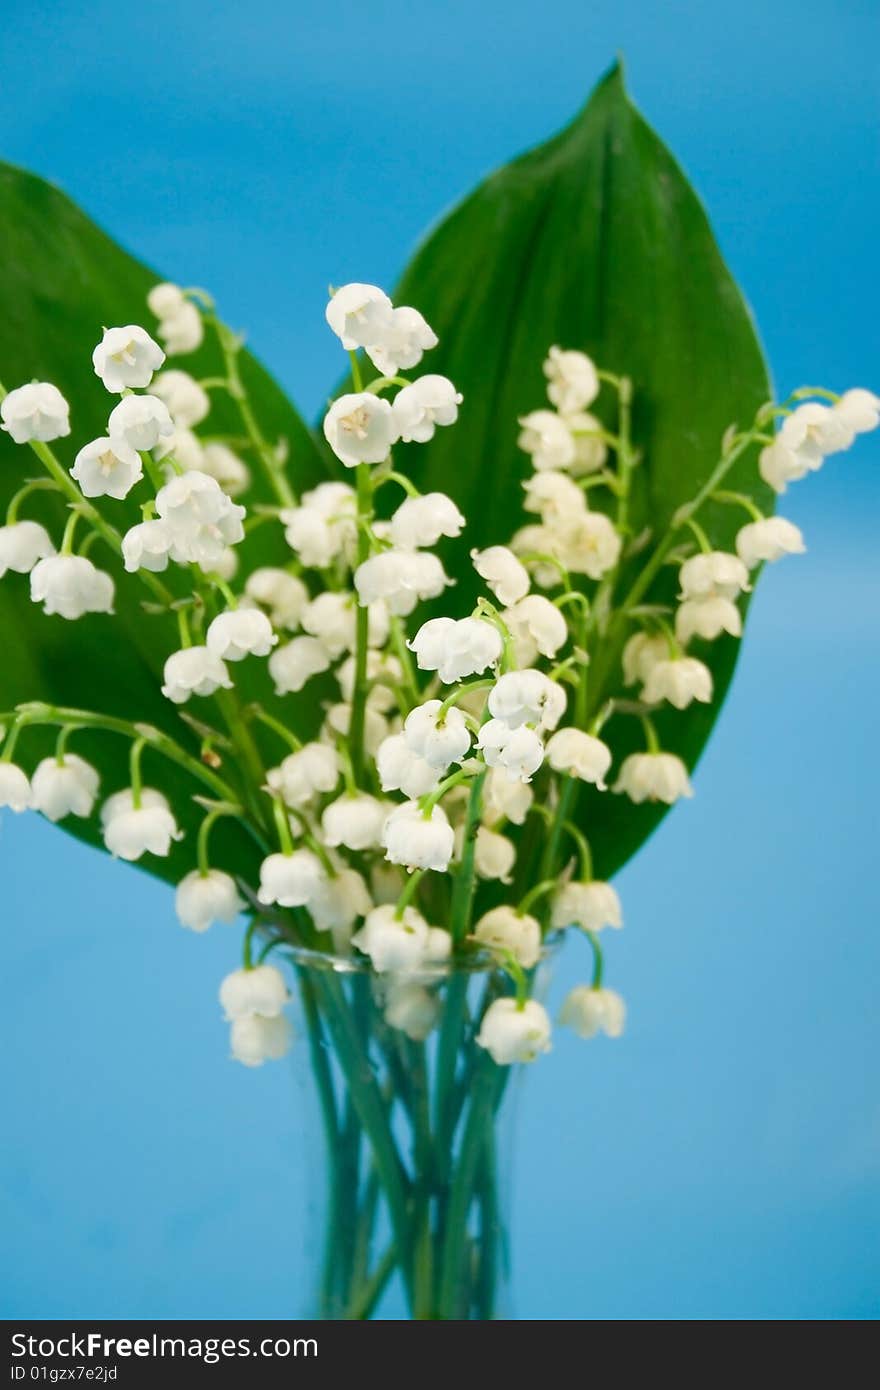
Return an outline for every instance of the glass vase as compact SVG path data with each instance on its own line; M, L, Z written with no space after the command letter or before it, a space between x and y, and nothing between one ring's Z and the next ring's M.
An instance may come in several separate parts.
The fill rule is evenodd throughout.
M521 1067L499 1067L475 1041L482 1015L491 1000L510 990L504 977L485 956L439 965L405 978L380 977L359 961L298 949L290 952L298 984L300 1019L299 1067L309 1067L305 1083L316 1103L309 1121L321 1148L312 1139L310 1225L316 1287L300 1315L328 1319L398 1318L456 1320L510 1317L507 1216L513 1109ZM545 986L550 962L546 954L536 973L534 994Z

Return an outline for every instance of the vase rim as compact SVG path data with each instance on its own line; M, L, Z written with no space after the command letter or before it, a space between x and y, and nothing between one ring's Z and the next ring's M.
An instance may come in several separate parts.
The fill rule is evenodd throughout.
M467 976L493 973L501 969L495 956L488 950L476 950L463 956L454 956L441 961L423 964L411 970L394 972L395 979L406 978L419 983L434 983L457 976ZM351 955L347 956L289 943L282 948L295 965L342 974L372 975L379 979L383 978L383 972L376 972L368 958ZM562 940L562 932L550 933L543 942L536 968L554 956Z

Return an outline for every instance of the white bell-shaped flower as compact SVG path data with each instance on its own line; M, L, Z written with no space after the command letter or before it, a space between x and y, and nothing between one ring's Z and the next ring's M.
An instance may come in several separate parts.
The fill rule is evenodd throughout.
M685 600L677 609L675 619L675 631L678 641L685 647L695 635L707 640L714 640L723 633L739 638L742 631L742 618L736 604L728 598L716 595Z
M683 656L659 661L652 666L642 691L642 699L648 703L667 701L679 710L686 708L695 700L702 703L712 702L713 684L711 672L704 663L692 657Z
M110 496L118 500L124 499L143 476L143 463L138 453L120 437L114 438L105 437L91 441L78 452L70 472L86 497Z
M195 351L201 346L204 338L204 326L202 317L196 305L185 299L179 309L171 315L161 317L157 327L157 336L162 340L166 353L170 356L185 354Z
M594 580L600 579L618 563L622 547L622 539L609 517L600 512L584 510L560 519L552 528L551 551L572 574L583 574Z
M429 869L444 873L454 854L454 832L442 807L435 804L427 818L418 802L408 801L392 810L385 821L382 833L382 840L389 862L402 865L410 869Z
M398 392L392 406L396 434L405 442L427 443L434 435L437 426L447 426L455 423L463 397L448 378L435 374L427 374Z
M798 448L793 447L779 433L772 443L764 447L759 456L759 471L763 480L779 494L785 493L788 482L801 480L809 472L819 470L825 456L807 439Z
M791 449L798 450L811 447L824 456L847 449L853 443L854 431L847 422L846 412L817 402L806 402L799 405L784 419L779 432L781 441Z
M112 411L108 421L108 434L111 440L120 440L130 449L137 451L152 450L162 438L173 436L175 427L167 406L160 398L154 395L132 395L122 399Z
M33 382L14 389L8 393L0 404L0 416L3 428L17 445L34 441L49 442L70 434L69 404L54 384L43 382Z
M227 1021L257 1014L267 1018L278 1016L290 1000L290 996L283 975L274 965L262 964L252 968L235 970L226 976L220 984L219 1000Z
M136 807L133 789L126 789L111 796L101 808L101 820L106 847L113 857L134 862L147 852L162 857L169 855L172 842L181 839L183 833L178 828L165 795L154 789L145 786L140 793L140 805Z
M624 648L622 658L624 684L628 686L646 682L653 667L657 662L668 658L670 649L668 640L663 634L651 634L644 632L638 632L629 638Z
M99 775L93 766L75 754L66 753L59 757L47 757L38 764L31 780L33 808L39 811L54 823L70 814L85 818L91 815L99 789Z
M354 490L346 484L338 482L327 482L304 494L300 506L281 510L280 515L288 545L296 552L304 565L317 568L326 568L340 555L353 556L356 544L356 500Z
M543 520L549 525L559 522L568 515L586 511L585 494L569 475L557 470L549 469L533 473L523 485L526 494L524 505L526 511L540 514Z
M532 523L518 529L510 539L510 548L526 565L529 570L533 583L544 589L554 588L559 585L562 545L559 538L559 528L562 523L561 519L555 518L545 524Z
M335 291L329 301L325 312L327 323L335 334L340 338L343 348L348 351L369 347L384 341L393 321L392 301L382 290L373 285L354 282L341 287Z
M43 612L48 615L57 615L68 620L75 620L89 613L113 613L114 584L110 575L97 569L87 557L68 555L53 555L39 561L32 570L30 576L30 594L33 602L43 604Z
M434 790L442 777L442 770L434 767L413 751L402 732L383 739L376 752L376 763L381 787L384 792L399 790L409 798L416 799Z
M247 597L269 610L269 615L274 626L292 630L299 626L303 610L309 600L309 593L302 580L282 569L271 567L262 567L253 571L248 577L245 584L245 593Z
M300 691L312 677L329 669L331 662L326 647L317 638L310 636L300 636L273 651L269 658L268 669L275 686L275 691L279 696Z
M443 1010L439 998L419 983L403 980L392 980L385 998L384 1019L389 1026L403 1032L415 1042L424 1041L434 1029Z
M0 808L7 808L18 814L32 807L32 789L26 773L19 767L7 760L0 759Z
M463 714L454 706L448 708L440 721L442 706L441 701L436 699L425 702L415 708L408 714L404 723L404 734L408 747L431 766L442 771L453 762L461 762L470 751L471 739Z
M489 622L472 617L456 620L443 617L429 620L421 626L413 639L406 644L415 653L418 667L422 670L436 670L441 681L446 684L452 684L469 676L479 674L500 660L503 644L498 630Z
M122 540L122 554L126 572L134 572L141 569L153 572L161 572L167 569L174 540L173 530L162 520L152 519L137 524L126 532Z
M171 466L171 460L185 472L200 472L208 474L205 462L206 449L199 438L190 430L177 427L173 435L160 440L152 452L156 462L167 462L164 471L167 482L174 477L177 470Z
M564 1001L559 1016L560 1023L571 1028L580 1038L589 1039L603 1031L610 1038L620 1037L624 1030L626 1013L624 1001L619 994L612 990L584 985L573 988Z
M682 564L679 574L682 599L699 599L717 595L734 601L741 592L750 589L748 569L737 555L716 551L708 553L699 553L689 558Z
M225 611L213 619L206 632L206 644L209 651L222 660L236 662L245 659L248 655L267 656L278 641L268 617L259 609L237 608Z
M46 529L39 523L28 520L24 520L0 527L0 579L9 571L24 574L29 573L39 560L55 555L55 547Z
M534 1061L539 1055L551 1049L551 1027L550 1020L544 1007L535 1000L526 1000L522 1006L513 998L506 997L494 1000L484 1014L476 1041L478 1045L486 1049L497 1065L509 1065Z
M452 938L449 932L441 928L435 927L429 927L427 942L424 955L424 964L429 965L437 965L449 960L452 954L453 945Z
M511 781L529 782L543 763L545 750L539 734L524 725L513 730L506 722L492 718L481 726L476 743L482 752L487 766L502 769Z
M575 457L569 468L571 474L578 477L596 472L604 466L608 452L607 445L602 436L602 424L596 417L584 410L565 415L566 423L572 433L575 444Z
M325 879L309 906L309 912L318 930L329 931L332 936L334 951L338 954L347 954L350 948L353 927L357 919L366 917L374 905L362 875L352 868L344 867Z
M836 416L843 421L845 430L854 434L869 432L880 426L880 396L863 388L853 388L845 391L832 408Z
M275 904L285 907L308 906L321 889L326 878L326 872L318 856L307 848L300 848L289 854L273 853L263 860L260 869L260 881L257 897L260 903L267 905Z
M352 939L354 945L370 959L374 969L379 973L413 970L421 964L427 946L429 929L425 920L415 907L407 906L398 919L394 904L384 904L370 911L361 929Z
M565 710L567 699L564 688L540 671L532 669L503 673L488 694L488 709L494 720L503 722L512 730L528 724L543 730L555 729Z
M465 519L452 499L440 492L433 492L417 497L407 497L392 515L390 537L394 546L402 551L434 546L443 537L456 538L466 524Z
M521 430L517 442L519 447L531 456L533 467L539 471L544 469L563 470L570 466L575 458L575 442L572 434L566 423L554 411L543 409L531 412L518 420Z
M162 694L175 704L183 704L193 695L205 697L213 694L216 690L232 688L233 683L223 661L205 645L194 645L175 652L164 663Z
M516 850L514 844L505 836L490 829L484 825L480 825L476 832L474 865L478 877L485 880L495 880L507 883L511 881L516 858ZM456 836L457 850L460 856L463 839L463 825Z
M381 327L379 338L370 343L363 344L369 357L377 369L385 376L395 376L401 371L409 370L418 365L425 351L435 348L439 340L419 311L407 305L392 310L389 322Z
M387 550L372 556L359 565L354 574L354 581L360 604L364 606L381 600L386 603L390 612L397 616L408 616L419 602L440 596L451 582L437 556L427 552Z
M239 564L238 556L232 547L225 547L207 572L227 582L234 578L238 570Z
M285 1015L280 1015L269 1018L255 1014L233 1020L230 1030L231 1058L249 1067L256 1067L268 1060L279 1060L287 1054L292 1044L294 1036L292 1025Z
M482 820L491 826L505 819L516 825L522 825L525 821L534 799L534 792L530 786L520 781L512 781L503 769L495 767L490 769L486 775L482 791Z
M178 313L187 301L183 290L177 285L171 282L160 282L153 286L148 293L146 299L147 305L153 315L159 319L171 317Z
M135 325L105 329L102 341L95 347L92 357L94 369L109 392L119 394L128 389L140 390L149 386L154 372L161 367L165 359L165 353L142 327Z
M345 793L326 807L322 813L321 825L324 842L330 847L335 848L342 846L354 851L362 851L377 848L382 844L382 831L388 811L387 804L366 793L351 794Z
M247 906L238 891L235 881L229 874L217 869L209 869L203 873L196 869L187 874L177 886L175 896L175 909L181 925L198 933L204 932L215 922L231 924Z
M236 497L248 489L251 481L251 473L244 461L228 446L220 442L209 442L202 450L199 466L205 473L214 478L229 496Z
M553 898L551 910L551 926L555 929L577 926L587 931L598 932L607 927L619 929L623 926L622 909L619 897L611 884L594 880L586 883L574 881L566 883Z
M612 791L627 794L633 802L655 801L672 804L678 799L694 796L685 764L678 756L663 752L644 752L630 755L624 760Z
M541 949L541 930L539 922L529 914L520 914L511 905L501 905L491 909L478 920L474 928L474 937L480 944L493 950L510 952L524 969L531 969L539 960Z
M595 365L585 353L575 350L564 350L557 346L552 346L543 365L543 371L548 380L547 395L554 406L564 415L579 411L591 404L598 394L600 384Z
M338 783L341 769L338 752L326 743L310 742L288 755L278 767L268 771L267 780L269 787L280 795L287 806L297 809L307 805L317 797L333 791Z
M774 562L786 555L804 553L806 549L801 531L795 524L782 517L774 516L749 523L742 527L736 537L736 548L739 559L750 569L764 562Z
M159 490L156 499L157 515L171 527L173 535L172 558L181 563L196 563L208 571L220 560L228 546L236 544L243 539L245 508L232 502L214 478L198 470L192 470L173 478Z
M397 422L389 402L382 398L367 392L344 394L332 404L324 419L323 432L336 457L347 467L354 467L362 463L380 463L386 459L399 434Z
M306 605L301 616L301 622L305 631L320 640L332 658L338 657L345 651L353 651L356 645L357 619L357 601L355 595L346 591L328 591L320 593ZM369 605L368 634L368 644L372 646L383 646L388 636L389 628L388 610L383 602L376 602Z
M605 777L611 765L612 755L610 748L600 739L581 730L571 727L558 730L549 739L546 746L547 761L555 771L572 775L585 782L596 785L601 791L606 789Z
M338 529L334 527L315 509L304 506L282 510L280 518L285 527L285 539L293 551L297 554L304 565L310 568L327 568L343 549L343 539Z
M471 558L475 569L501 604L507 607L524 598L530 588L530 578L527 570L508 547L496 544L482 551L471 550Z
M522 665L531 665L540 654L552 659L568 639L569 634L565 619L558 607L541 595L528 595L502 613L502 617L513 639L517 662Z
M190 374L182 370L170 369L157 374L151 385L152 392L167 406L175 426L181 429L191 429L203 421L210 412L211 405L209 395Z

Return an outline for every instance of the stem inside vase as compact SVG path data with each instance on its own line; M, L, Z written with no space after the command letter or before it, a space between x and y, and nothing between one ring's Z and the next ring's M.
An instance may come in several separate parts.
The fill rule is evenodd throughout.
M341 971L301 960L297 966L310 1061L325 1135L327 1196L316 1313L326 1319L366 1319L379 1315L383 1301L397 1285L412 1319L491 1319L499 1316L506 1284L507 1246L499 1181L499 1157L506 1148L497 1135L503 1100L515 1090L515 1072L496 1065L474 1039L485 1007L505 988L501 976L488 970L453 970L432 986L442 1005L440 1029L421 1041L390 1025L385 1016L387 984L364 970Z

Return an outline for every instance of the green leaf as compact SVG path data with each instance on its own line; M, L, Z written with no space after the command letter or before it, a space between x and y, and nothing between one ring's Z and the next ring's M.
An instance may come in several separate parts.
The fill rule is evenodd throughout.
M9 165L0 165L0 241L4 245L4 270L0 295L0 379L8 389L35 378L53 381L72 403L72 435L58 443L58 454L69 467L78 448L105 432L107 416L114 402L92 370L90 356L104 325L153 322L144 302L148 291L161 277L120 249L56 188ZM200 745L159 690L162 666L170 649L168 619L148 616L140 605L146 593L137 577L121 575L116 561L111 566L117 582L117 619L90 617L74 622L45 617L29 600L27 579L10 573L0 585L0 628L4 648L0 664L0 710L30 699L92 709L160 726L197 754ZM326 470L310 431L262 366L248 353L242 355L242 374L266 436L288 441L294 486L307 487L325 476ZM190 797L205 790L167 763L159 770L148 751L143 769L148 782L153 774L168 791L188 835L167 860L148 857L141 866L174 881L194 863L195 829L201 816ZM127 745L123 739L107 734L80 734L71 745L97 764L107 793L127 783ZM29 448L14 445L4 433L0 439L0 508L26 478L41 476L41 467ZM235 827L223 822L215 832L226 863L234 871L253 871L255 846ZM64 503L48 493L38 493L22 513L48 524L57 543L64 523ZM195 353L169 361L200 378L219 374L222 363L215 347L206 345ZM104 515L123 529L140 519L136 498L101 506ZM218 398L211 416L212 430L242 433L232 402ZM21 737L22 756L28 765L52 747L52 736L30 730ZM279 528L263 527L253 537L265 562L271 562L273 542L284 554ZM96 824L68 817L62 827L94 843L101 843ZM96 564L106 563L110 554L98 544L91 555ZM256 474L255 500L272 500Z
M401 447L396 461L423 489L438 488L453 495L468 518L467 544L478 547L503 541L528 519L521 509L521 485L530 462L516 447L517 417L546 403L541 365L550 344L586 350L602 368L631 377L635 390L634 437L645 458L635 477L632 517L636 533L648 526L655 542L678 507L694 495L719 458L721 436L732 421L746 427L770 393L767 373L749 312L718 251L703 209L673 157L631 104L618 66L603 79L585 108L560 135L487 178L424 242L395 292L395 302L417 305L440 337L427 370L448 375L465 395L457 428L439 431L430 445ZM666 808L635 807L627 798L591 791L580 796L579 817L594 847L597 874L608 876L631 856L655 826ZM713 669L716 694L712 706L665 712L657 720L664 746L694 765L720 707L734 667L739 644L724 637L697 652ZM738 462L725 485L747 493L769 512L773 495L758 479L753 453ZM705 523L713 543L729 549L743 513L714 504ZM606 731L617 754L642 746L637 721L615 716ZM619 643L590 694L593 709L619 684ZM463 562L453 600L466 610L476 590ZM650 601L669 601L674 593L673 576L666 574L649 594ZM612 392L604 387L595 411L612 424Z

